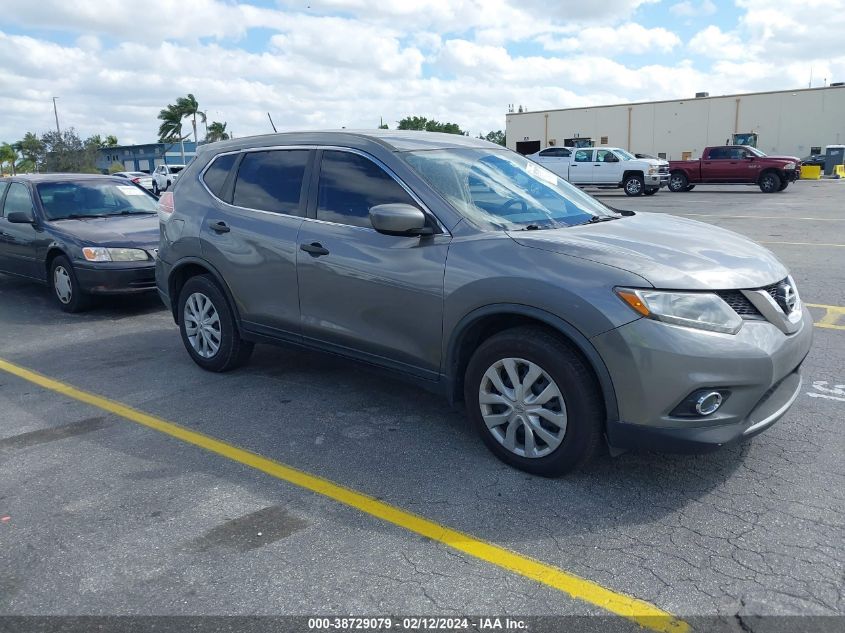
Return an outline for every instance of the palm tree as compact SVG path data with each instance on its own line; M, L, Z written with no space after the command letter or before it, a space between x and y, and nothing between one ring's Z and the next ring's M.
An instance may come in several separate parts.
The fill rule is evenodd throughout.
M227 122L220 122L214 121L208 125L208 130L206 138L207 143L223 140L227 140L230 138L228 133L226 132Z
M166 108L161 110L158 117L162 122L159 128L159 142L166 143L173 143L179 141L182 163L185 164L184 139L188 137L182 135L182 129L183 111L176 105L169 104Z
M11 166L13 176L16 174L15 165L17 157L17 153L13 147L7 143L3 143L0 147L0 172L2 172L4 163L9 163Z
M182 117L191 117L192 121L193 132L195 143L198 143L197 126L197 115L199 115L202 122L206 122L206 117L205 113L199 110L199 105L193 94L189 94L185 97L181 97L177 99L176 106L182 113Z

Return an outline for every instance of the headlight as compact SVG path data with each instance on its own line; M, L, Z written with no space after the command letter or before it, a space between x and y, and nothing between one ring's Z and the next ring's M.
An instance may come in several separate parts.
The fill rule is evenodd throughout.
M650 174L650 175L659 173L659 168L657 167L650 167L648 170L648 174Z
M791 170L795 169L796 166L794 162L789 162L784 165L784 170Z
M712 293L700 293L616 288L616 294L635 311L642 316L667 323L711 331L734 334L742 327L742 319L730 306L717 295Z
M82 250L84 256L87 261L98 262L104 262L113 261L117 262L138 261L144 261L149 259L147 252L141 249L123 248L85 247Z

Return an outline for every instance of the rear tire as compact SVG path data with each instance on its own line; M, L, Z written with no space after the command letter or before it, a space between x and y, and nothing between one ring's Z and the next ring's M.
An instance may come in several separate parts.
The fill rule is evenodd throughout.
M72 265L64 255L56 256L51 263L49 275L49 283L53 299L60 309L69 313L74 313L84 311L90 307L91 299L81 288Z
M179 296L177 312L181 336L186 349L194 362L205 370L216 372L225 372L244 364L252 354L254 344L241 338L233 312L224 294L211 276L200 275L190 278L184 285Z
M600 443L604 416L604 410L599 390L591 370L578 353L562 338L540 327L529 326L509 329L493 336L482 343L472 356L465 375L464 394L468 417L486 445L499 459L512 466L530 473L549 477L562 475L586 463L595 453ZM512 375L518 377L515 385Z
M780 190L782 182L781 178L777 173L770 171L761 175L759 182L759 187L763 193L774 193Z
M687 187L689 186L688 177L682 172L673 172L670 176L668 187L671 192L679 192L688 191Z
M639 175L630 175L623 181L623 188L627 196L641 196L645 188L643 177Z

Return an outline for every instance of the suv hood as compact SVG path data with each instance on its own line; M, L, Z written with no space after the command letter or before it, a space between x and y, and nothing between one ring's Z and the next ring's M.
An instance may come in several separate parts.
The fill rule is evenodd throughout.
M58 231L81 242L94 245L116 247L143 248L148 250L152 248L158 248L159 240L159 220L156 214L149 215L139 215L74 219L55 221L49 223Z
M686 290L718 290L759 288L778 282L788 275L788 271L769 250L736 233L700 222L669 215L637 212L637 215L589 225L549 230L509 232L510 237L521 245L581 258L622 269L641 276L656 288Z

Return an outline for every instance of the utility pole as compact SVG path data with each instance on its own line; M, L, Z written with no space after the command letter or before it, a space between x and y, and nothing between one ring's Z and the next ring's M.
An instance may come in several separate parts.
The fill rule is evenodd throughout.
M59 125L59 121L57 112L56 99L59 97L54 97L52 98L53 102L55 119L57 132L60 136L62 134L61 133Z

